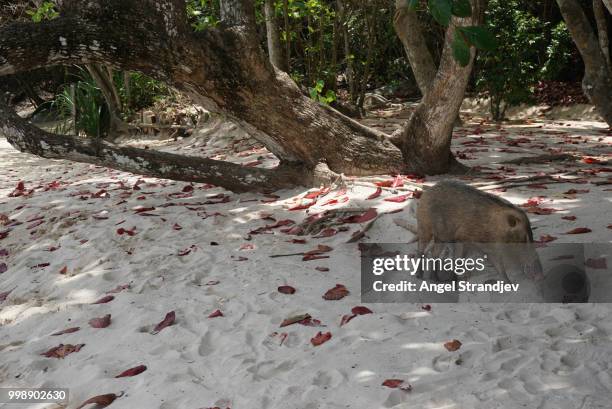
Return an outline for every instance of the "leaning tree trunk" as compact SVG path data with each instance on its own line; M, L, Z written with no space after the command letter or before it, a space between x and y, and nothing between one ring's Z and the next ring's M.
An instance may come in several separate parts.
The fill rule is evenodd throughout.
M409 8L407 0L396 0L396 11L394 17L394 26L396 34L403 44L406 53L413 73L422 95L426 95L434 80L437 69L432 55L428 47L425 39L423 27L419 19L416 11Z
M288 75L273 68L260 48L255 34L253 3L246 0L234 0L221 3L222 21L219 28L197 33L191 31L185 17L183 0L65 0L60 18L40 23L16 23L0 28L0 76L13 74L51 65L86 64L101 64L124 70L139 71L176 86L213 110L226 112L281 160L280 170L286 174L291 170L304 177L305 184L322 165L335 173L363 175L401 172L405 167L400 150L384 134L366 127L304 96ZM69 143L62 137L36 133L41 143L23 140L30 132L17 120L8 121L5 115L0 121L0 127L14 146L41 156L56 157L60 154L73 160L102 163L93 153L106 151L102 149L76 149L77 143ZM279 181L278 176L262 183L256 172L246 172L249 177L234 177L227 183L217 176L213 182L210 173L203 172L200 180L237 190L272 187L270 180ZM130 149L133 163L126 165L126 155L112 164L112 155L105 157L103 164L111 167L140 169L138 163L146 155ZM164 161L149 156L159 177L180 178L178 168L169 170ZM66 149L52 152L47 149L58 144ZM185 170L186 174L193 173L192 167Z
M455 20L449 30L443 62L428 97L421 104L403 135L401 150L387 135L363 126L347 117L306 97L286 73L274 69L257 42L253 1L247 0L225 0L220 3L222 21L218 28L193 33L186 19L184 0L63 0L60 18L40 23L14 23L0 28L0 77L51 65L100 64L127 71L139 71L177 87L211 110L225 112L280 159L278 169L254 169L220 161L152 152L148 150L118 147L103 141L84 140L73 137L49 134L29 125L4 106L0 107L0 132L18 149L44 157L65 159L96 164L159 177L212 183L235 191L279 189L300 183L311 184L320 176L331 177L336 174L361 175L398 173L408 170L424 174L446 172L450 167L450 130L460 105L470 69L458 67L451 56L449 43L455 24L469 23L473 19Z
M597 109L607 123L612 127L612 71L606 62L597 38L590 23L581 6L577 0L556 0L573 39L583 59L585 66L585 75L582 82L583 91L590 101Z
M399 139L403 154L409 169L417 173L423 169L427 169L428 173L437 174L458 171L463 169L454 158L450 150L452 131L461 106L472 70L476 51L472 46L470 61L464 68L454 58L451 45L457 27L475 25L482 23L487 0L472 0L473 15L469 18L453 18L447 32L439 68L431 86L400 135Z
M267 45L270 61L273 65L279 69L286 71L285 62L282 55L279 30L277 19L276 17L274 0L264 0L264 10L266 25L267 41Z

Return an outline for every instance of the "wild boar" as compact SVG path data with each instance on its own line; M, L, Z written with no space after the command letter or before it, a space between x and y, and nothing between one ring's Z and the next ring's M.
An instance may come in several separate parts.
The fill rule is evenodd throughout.
M449 243L453 243L454 257L460 257L474 247L486 254L489 261L506 282L511 282L507 271L521 272L531 279L538 280L542 278L542 269L538 255L533 244L533 236L529 220L524 211L503 199L457 181L446 180L438 183L433 187L425 191L419 201L416 211L418 245L419 251L433 257L440 257Z

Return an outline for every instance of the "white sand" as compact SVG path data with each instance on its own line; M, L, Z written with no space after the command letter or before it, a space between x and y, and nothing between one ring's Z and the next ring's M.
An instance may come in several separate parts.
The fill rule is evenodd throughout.
M110 407L136 409L193 409L214 407L238 409L393 408L461 409L527 408L548 409L583 409L610 408L612 400L612 307L605 305L434 305L430 313L413 304L369 304L375 314L359 316L341 327L341 317L360 304L359 252L356 244L345 244L351 232L325 238L304 237L308 244L293 244L279 229L247 239L249 231L274 222L260 219L267 212L277 220L302 221L307 212L286 210L305 190L282 191L278 202L262 204L260 194L235 194L197 184L190 198L169 197L188 184L148 179L135 191L131 189L140 177L107 169L61 161L44 160L15 151L5 140L0 138L0 213L20 222L0 244L10 255L0 258L9 268L0 277L0 293L15 288L0 306L0 387L70 387L72 409L93 395L126 392ZM489 166L499 175L513 177L576 169L577 164L514 166L516 173L498 171L497 161L552 149L570 150L601 159L611 152L612 136L603 133L604 124L593 122L539 123L512 126L472 125L457 133L454 150L467 151L467 164ZM590 182L611 177L611 173L601 173L580 184L547 185L548 189L513 188L502 195L517 204L535 196L547 196L545 206L561 210L550 215L531 215L536 238L549 233L561 242L610 242L611 185L596 186ZM383 216L368 233L370 242L409 241L411 235L393 223L393 216ZM354 185L341 206L376 206L387 210L411 204L383 202L390 192L375 200L365 201L375 187ZM319 243L333 247L329 259L303 262L300 257L268 258L273 255L314 249ZM200 146L189 139L164 149L237 157L229 148ZM40 354L61 343L86 345L64 359L44 358ZM326 326L319 328L296 324L279 329L283 319L306 312ZM226 204L161 207L170 202L199 203L218 193L230 194L232 200ZM351 294L340 301L325 301L321 295L338 283L345 285ZM262 149L238 155L244 164L261 158L266 165L274 160ZM108 291L126 283L132 285L107 304L91 305ZM176 323L153 336L150 331L170 311L176 311ZM411 393L382 386L383 380L397 378L413 386ZM90 328L88 320L111 313L113 323L105 329ZM116 374L143 363L149 369L134 377L115 379ZM34 193L27 197L7 198L20 180ZM313 348L309 340L320 331L333 333L330 341ZM457 352L448 352L442 344L455 338L464 344ZM135 215L135 206L155 207L151 216ZM590 190L571 199L560 194L572 188ZM576 227L590 227L593 232L580 235L562 234ZM277 292L279 285L291 285L298 290L293 296ZM508 138L532 138L518 147L507 147ZM79 332L54 337L49 334L79 325ZM136 236L118 235L116 229L136 227ZM43 215L42 224L29 230L30 221ZM60 188L44 191L45 185L58 180ZM90 198L102 189L108 190L109 197ZM463 145L483 137L485 145ZM12 407L57 408L50 404ZM206 318L218 308L224 317ZM316 271L317 266L330 267L328 272ZM576 222L560 218L575 214ZM104 211L109 219L94 219ZM244 142L234 145L237 150L245 149ZM506 147L519 153L498 152ZM332 206L311 207L312 212ZM333 192L318 203L335 197ZM117 189L122 181L127 190ZM178 256L186 248L190 254Z

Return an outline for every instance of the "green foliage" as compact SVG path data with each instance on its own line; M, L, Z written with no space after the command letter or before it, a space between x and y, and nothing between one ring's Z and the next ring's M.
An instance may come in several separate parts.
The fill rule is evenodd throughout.
M539 50L545 41L543 31L544 25L538 18L527 12L522 0L490 0L487 15L487 23L490 30L495 32L498 46L491 51L479 55L477 61L477 79L476 84L479 91L486 92L491 99L491 112L495 120L502 119L507 107L529 101L533 93L534 86L538 79L538 67Z
M335 92L331 90L327 90L324 95L325 81L321 80L317 80L313 88L309 88L310 97L314 100L326 105L328 105L333 102L337 99Z
M550 42L546 50L546 61L541 70L542 78L548 80L556 80L561 79L568 70L571 71L570 66L576 54L576 49L568 29L562 20L551 31Z
M51 107L56 111L63 120L61 130L65 131L71 128L69 124L72 119L72 113L76 111L76 119L72 125L72 129L77 133L86 135L92 137L100 137L108 132L110 122L110 118L106 104L102 93L94 81L86 70L80 68L73 85L69 84L63 86L61 90L51 103ZM74 86L74 94L72 91L72 86Z
M129 73L130 96L128 101L127 89L124 83L124 77L122 73L118 73L114 79L116 85L123 103L124 107L129 107L130 112L136 112L142 109L153 106L157 102L171 95L171 89L163 83L153 79L143 74L136 72Z
M219 0L187 0L187 14L195 31L202 31L207 29L216 27L220 21L220 11Z
M52 1L45 1L36 9L30 9L25 12L31 17L32 21L38 23L42 21L49 20L53 20L59 16L59 12L56 10L55 5Z

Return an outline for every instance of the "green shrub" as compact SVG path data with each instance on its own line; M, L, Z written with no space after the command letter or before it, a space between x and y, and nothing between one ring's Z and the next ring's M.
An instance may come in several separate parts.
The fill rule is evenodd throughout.
M551 80L564 80L568 72L573 73L576 69L576 52L576 48L574 44L570 33L565 24L562 20L551 31L550 42L546 50L546 61L541 70L541 75L542 79Z
M477 60L476 81L477 90L489 95L491 102L491 114L495 120L503 119L507 107L530 101L533 94L534 87L538 80L539 66L539 51L543 44L545 24L536 17L526 11L527 7L522 0L490 0L487 12L487 26L497 39L497 48L492 51L480 53Z
M110 125L110 117L107 106L102 93L96 83L85 69L80 68L76 78L76 83L64 85L51 104L53 108L64 122L58 130L66 132L70 128L78 134L84 134L91 137L100 137L104 135L108 132ZM76 118L71 127L69 124L72 119L72 112L76 112ZM71 87L74 86L74 95Z

